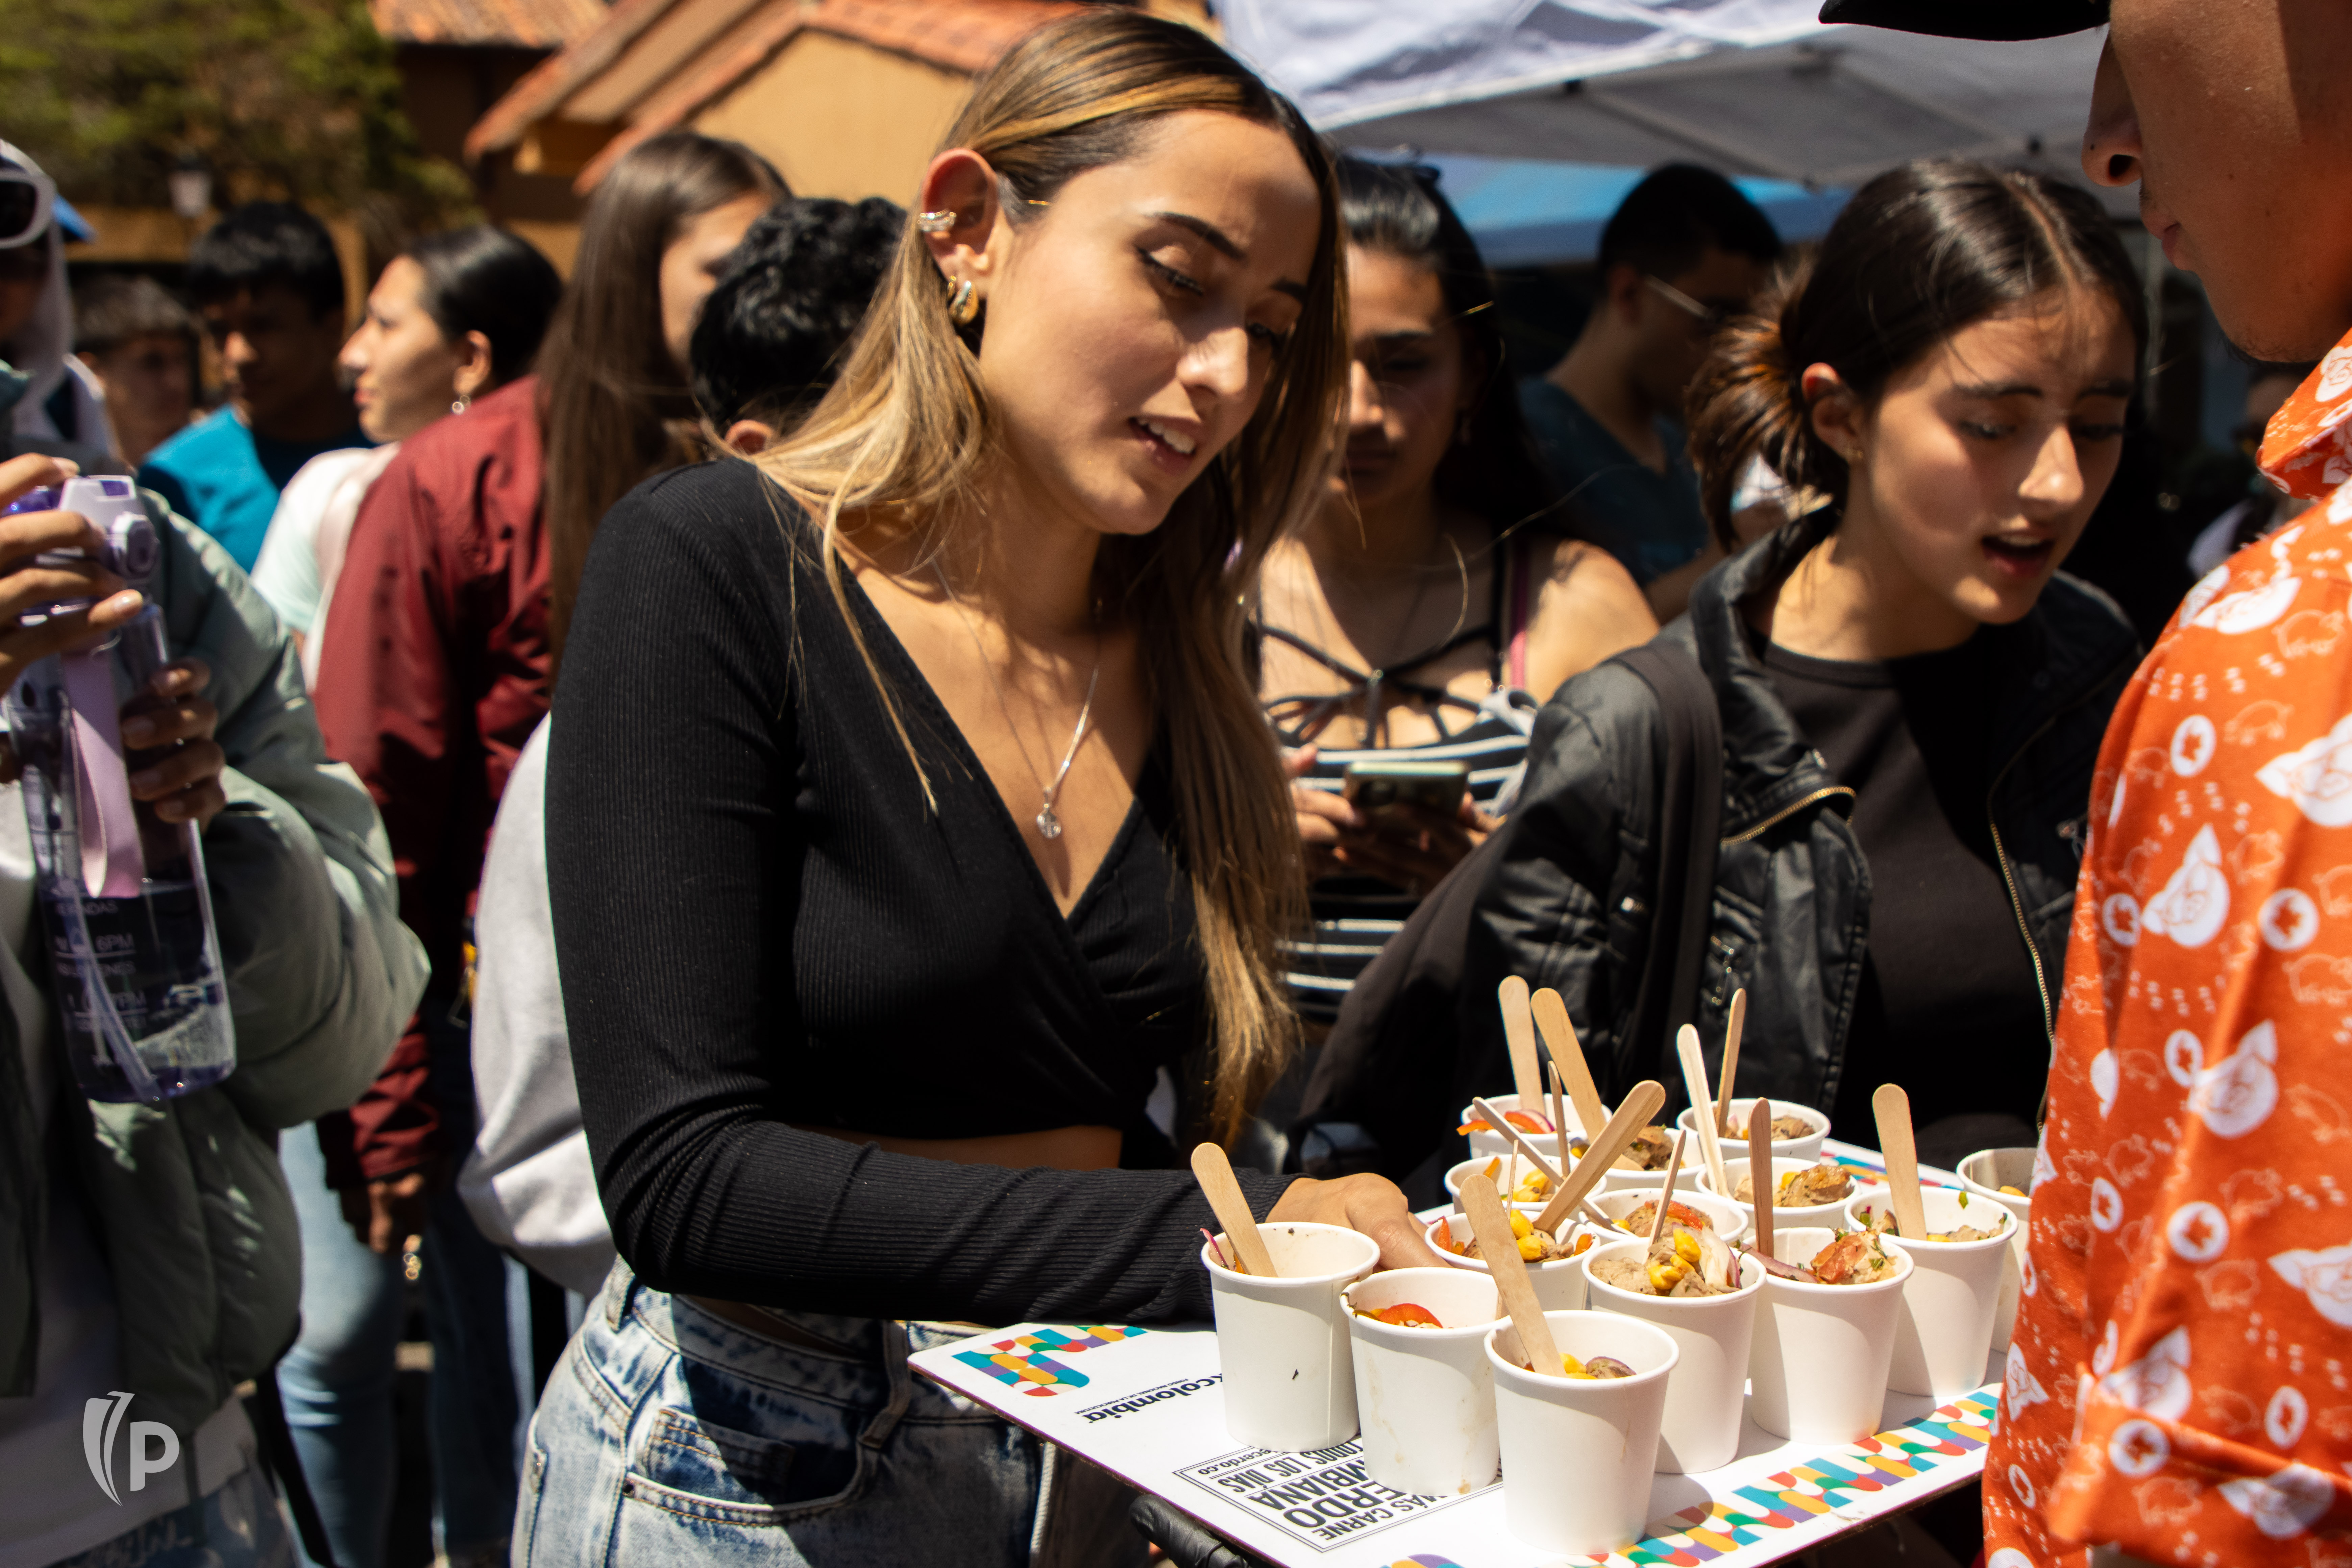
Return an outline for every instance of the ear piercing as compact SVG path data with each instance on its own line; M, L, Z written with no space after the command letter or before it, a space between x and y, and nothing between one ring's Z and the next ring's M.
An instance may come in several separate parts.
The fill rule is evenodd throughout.
M928 235L938 235L950 232L957 220L957 213L952 209L933 209L920 212L916 219L919 232Z
M947 302L947 311L952 322L959 326L968 325L977 318L980 309L980 302L973 283L968 279L958 279L950 291Z

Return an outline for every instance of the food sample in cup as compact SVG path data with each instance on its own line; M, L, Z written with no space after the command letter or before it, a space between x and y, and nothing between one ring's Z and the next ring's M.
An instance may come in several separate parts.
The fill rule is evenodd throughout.
M1730 1294L1736 1290L1736 1260L1731 1249L1711 1228L1693 1229L1676 1225L1650 1249L1646 1258L1612 1257L1587 1265L1595 1279L1629 1293L1664 1297L1690 1298Z
M1446 1326L1435 1315L1418 1304L1405 1302L1370 1311L1358 1310L1357 1316L1393 1326L1402 1327L1443 1329Z
M1578 1235L1573 1245L1564 1243L1551 1234L1538 1229L1522 1211L1515 1208L1507 1212L1519 1257L1529 1263L1549 1262L1577 1257L1591 1247L1594 1238L1589 1234ZM1475 1237L1456 1243L1447 1226L1432 1233L1432 1239L1454 1255L1484 1261Z
M1634 1372L1629 1365L1612 1357L1596 1356L1581 1360L1563 1351L1560 1354L1563 1368L1561 1375L1570 1380L1607 1380L1633 1376ZM1531 1373L1537 1370L1531 1363L1524 1364L1523 1369Z
M2011 1184L2002 1184L1997 1189L1999 1193L2005 1195L2023 1197L2030 1195L2026 1190Z
M1845 1201L1853 1192L1854 1183L1850 1171L1832 1162L1825 1161L1798 1171L1789 1172L1780 1177L1773 1201L1774 1208L1795 1208L1822 1206ZM1754 1204L1753 1176L1742 1175L1737 1185L1735 1195L1738 1202Z
M1812 1258L1810 1267L1815 1282L1826 1285L1855 1285L1877 1283L1892 1278L1899 1270L1896 1259L1885 1251L1877 1231L1840 1232L1833 1240Z
M1998 1222L1989 1230L1966 1224L1948 1232L1928 1232L1923 1239L1934 1243L1963 1243L1990 1239L2001 1234ZM1885 1234L1896 1231L1895 1220L1890 1212L1879 1209L1869 1215L1869 1227L1874 1233ZM1964 1195L1961 1201L1964 1207L1966 1201Z
M1549 1135L1558 1131L1548 1118L1538 1112L1512 1110L1504 1112L1505 1121L1523 1133ZM1483 1117L1475 1117L1457 1127L1457 1133L1467 1135L1473 1132L1496 1131Z
M1774 1118L1770 1124L1769 1138L1775 1141L1790 1142L1811 1137L1814 1131L1811 1123L1801 1117L1790 1115L1781 1115Z
M1673 1142L1672 1132L1661 1126L1654 1124L1643 1128L1612 1168L1644 1171L1663 1170L1670 1159ZM1568 1145L1572 1157L1580 1161L1588 1146L1589 1139L1572 1137Z
M1540 1205L1548 1202L1551 1194L1549 1179L1539 1170L1529 1170L1501 1199L1507 1204L1522 1204ZM1501 1156L1492 1158L1481 1173L1501 1189L1504 1162ZM1518 1114L1509 1111L1507 1116Z
M1668 1214L1670 1224L1676 1227L1710 1231L1715 1229L1713 1218L1705 1212L1677 1200L1669 1202ZM1656 1199L1649 1199L1633 1208L1619 1221L1624 1229L1638 1235L1646 1235L1655 1223Z

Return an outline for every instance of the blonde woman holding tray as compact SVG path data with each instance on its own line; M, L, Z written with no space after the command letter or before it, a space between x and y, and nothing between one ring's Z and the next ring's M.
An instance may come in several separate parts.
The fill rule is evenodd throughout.
M760 459L689 468L641 486L597 532L568 640L547 783L549 876L582 1110L621 1258L541 1405L518 1530L519 1563L630 1563L722 1555L761 1563L1028 1563L1047 1458L1030 1437L908 1376L906 1352L959 1332L923 1321L1204 1319L1198 1230L1212 1215L1145 1108L1163 1073L1178 1087L1177 1134L1232 1132L1291 1045L1275 946L1300 912L1301 871L1281 765L1241 666L1242 591L1280 527L1316 497L1347 354L1336 193L1327 154L1293 110L1196 31L1108 8L1040 29L983 77L924 179L913 225L835 388L803 428ZM1349 1224L1379 1238L1390 1264L1432 1261L1395 1187L1375 1177L1322 1183L1243 1176L1257 1214ZM1139 1544L1064 1466L1047 1542L1105 1529L1091 1561L1140 1556Z

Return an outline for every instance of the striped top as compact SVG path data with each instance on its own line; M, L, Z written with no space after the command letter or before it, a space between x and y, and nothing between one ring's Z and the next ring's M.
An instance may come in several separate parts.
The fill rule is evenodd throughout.
M1318 743L1318 756L1297 782L1306 787L1340 794L1349 764L1370 760L1459 761L1468 765L1468 793L1480 810L1505 816L1515 803L1538 701L1523 689L1528 589L1528 541L1512 540L1496 574L1495 613L1486 624L1458 635L1423 654L1377 671L1358 671L1285 629L1259 625L1257 632L1302 651L1349 683L1336 691L1272 698L1264 703L1279 737L1286 747ZM1357 978L1412 914L1423 895L1375 877L1345 875L1318 879L1310 889L1311 927L1302 937L1282 943L1286 983L1302 1020L1330 1023ZM1385 689L1427 702L1443 734L1440 740L1411 747L1318 748L1316 733L1330 717L1346 710L1372 718ZM1412 672L1474 641L1494 646L1493 689L1479 702L1411 679Z

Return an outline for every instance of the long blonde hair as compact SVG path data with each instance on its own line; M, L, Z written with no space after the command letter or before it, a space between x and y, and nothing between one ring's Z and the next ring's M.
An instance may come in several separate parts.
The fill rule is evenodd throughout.
M1106 610L1133 624L1171 771L1181 865L1192 889L1215 1048L1210 1124L1228 1141L1289 1056L1297 1028L1280 984L1276 943L1304 920L1303 865L1279 757L1243 666L1244 593L1277 534L1316 502L1348 362L1336 178L1325 149L1294 108L1200 32L1133 12L1106 8L1046 26L1022 41L979 80L942 145L975 151L997 172L1013 222L1032 222L1069 178L1133 154L1149 122L1181 110L1222 111L1281 130L1295 144L1323 199L1307 303L1248 425L1178 500L1160 529L1144 537L1108 536L1098 553L1095 584ZM973 348L943 310L945 283L927 247L910 225L833 390L800 430L760 458L762 468L823 518L825 578L919 775L923 770L899 710L849 608L838 542L844 513L879 509L895 519L934 520L976 506L985 469L1004 449Z

